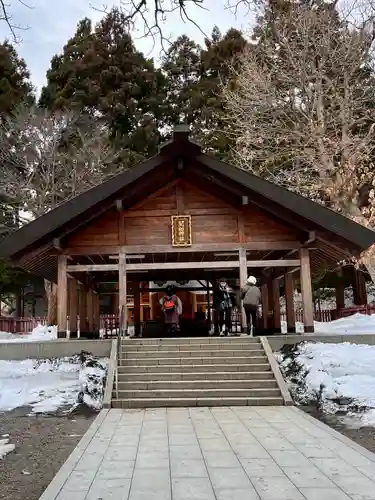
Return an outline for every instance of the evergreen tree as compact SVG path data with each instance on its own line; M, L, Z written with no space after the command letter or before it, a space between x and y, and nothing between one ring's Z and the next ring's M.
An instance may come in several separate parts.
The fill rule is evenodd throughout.
M212 33L211 39L206 39L204 49L184 35L178 38L172 45L162 63L162 69L166 79L168 113L167 124L187 123L191 126L193 135L202 145L206 151L224 159L229 159L231 146L230 136L226 132L225 113L223 100L221 96L221 85L235 78L233 69L237 67L239 56L246 46L246 42L241 32L232 28L223 36L216 26Z
M9 115L16 106L23 102L29 105L32 105L34 99L32 86L30 82L30 75L27 69L25 61L19 57L14 47L7 41L0 44L0 122L5 116Z
M69 108L93 114L109 127L112 139L118 147L128 149L145 157L155 153L158 140L158 131L162 108L163 96L162 92L164 79L159 71L155 69L152 61L136 50L127 29L123 14L118 9L112 9L93 29L90 20L84 19L79 24L76 33L64 48L63 54L52 59L51 67L47 74L47 85L43 88L39 104L52 110Z

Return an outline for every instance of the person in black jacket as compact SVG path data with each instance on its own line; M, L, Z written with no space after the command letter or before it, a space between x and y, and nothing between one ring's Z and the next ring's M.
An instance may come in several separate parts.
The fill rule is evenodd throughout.
M231 330L231 324L232 302L228 285L224 279L219 279L215 284L213 292L213 301L215 313L215 335L219 335L219 330L221 335L228 335Z

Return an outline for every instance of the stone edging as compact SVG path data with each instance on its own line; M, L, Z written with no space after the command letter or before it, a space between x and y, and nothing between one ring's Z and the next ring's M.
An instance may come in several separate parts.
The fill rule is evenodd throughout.
M106 417L109 410L103 408L100 412L72 452L66 461L57 473L39 499L40 500L55 500L69 476L74 469L84 453L89 444Z
M116 368L117 370L117 339L113 339L112 342L110 356L108 369L106 381L106 385L103 400L103 408L111 408L112 394Z
M260 336L262 346L268 359L271 369L275 377L277 383L280 390L286 406L291 406L295 404L291 396L284 379L282 375L278 364L275 358L272 350L269 344L267 337Z
M328 432L335 438L339 440L344 444L348 446L370 460L375 463L375 454L365 448L339 432L323 422L296 407L290 408L299 415L308 420L315 425Z

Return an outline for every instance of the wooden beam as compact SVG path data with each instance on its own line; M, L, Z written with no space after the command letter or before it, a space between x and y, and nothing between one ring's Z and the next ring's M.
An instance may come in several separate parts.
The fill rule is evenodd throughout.
M295 325L294 299L294 280L292 274L289 273L285 275L285 283L284 281L285 289L286 315L287 323L287 333L295 333L296 330Z
M183 202L183 197L179 190L177 190L177 206L181 208L173 209L140 210L128 211L122 215L126 218L153 217L168 217L174 215L190 215L195 216L218 215L235 215L241 212L234 208L210 208L184 209Z
M304 328L305 332L309 333L314 332L314 317L313 302L312 291L311 274L310 265L309 248L301 248L300 253L301 264L300 277L302 297L303 307Z
M139 271L177 269L187 270L188 269L226 269L239 268L240 264L239 261L230 261L225 261L189 262L176 262L154 263L141 263L127 264L127 271L130 272ZM261 260L257 261L247 261L247 267L250 268L277 267L291 267L295 266L300 262L297 260ZM81 268L86 266L75 266ZM86 267L92 267L91 265Z
M96 246L69 248L65 248L62 253L68 255L108 255L117 254L122 251L128 254L159 253L206 252L229 251L237 251L241 248L248 250L280 250L299 249L302 243L298 241L281 241L277 242L261 241L254 241L247 243L224 243L202 244L194 244L189 247L184 248L182 247L177 249L171 245L142 245L120 246Z
M57 312L58 332L61 336L66 337L67 319L67 257L64 255L58 255L58 272L57 295Z
M92 264L88 265L73 265L67 266L67 271L70 272L85 272L106 271L117 271L119 267L118 264Z
M127 307L127 273L126 254L123 252L119 252L119 263L118 267L119 277L119 316L122 320L120 327L122 333L125 333L127 329L128 314Z
M77 312L78 306L77 285L77 281L72 277L69 281L69 323L70 337L73 338L77 337Z

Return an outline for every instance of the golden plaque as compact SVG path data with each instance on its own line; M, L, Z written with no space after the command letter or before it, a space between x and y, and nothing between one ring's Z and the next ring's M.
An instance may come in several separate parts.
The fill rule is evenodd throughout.
M191 215L182 215L180 216L171 216L172 222L172 246L177 247L186 247L192 245L191 222Z

